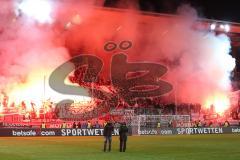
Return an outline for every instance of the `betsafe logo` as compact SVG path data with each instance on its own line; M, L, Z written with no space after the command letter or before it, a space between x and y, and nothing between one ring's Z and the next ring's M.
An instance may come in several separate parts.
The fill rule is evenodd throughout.
M98 57L94 55L82 54L72 58L55 69L50 76L49 80L49 84L52 89L58 92L63 94L85 96L89 96L89 92L90 90L95 98L100 100L101 102L97 107L95 111L97 112L99 111L104 114L109 112L117 106L119 97L121 100L130 105L136 104L135 103L136 98L141 98L158 97L170 92L173 89L171 84L160 79L167 71L166 67L160 64L151 62L128 62L128 57L124 52L132 47L132 41L123 41L118 44L111 42L107 42L104 46L104 50L107 52L112 52L118 48L122 51L113 55L111 59L110 73L110 77L111 85L118 93L110 93L100 89L96 88L87 87L88 90L79 86L68 85L63 82L69 74L78 68L85 66L86 70L84 76L82 80L83 83L95 83L101 71L104 64L102 60ZM61 104L68 103L73 103L73 100L66 99L59 102L57 106L61 106ZM134 73L141 73L136 76L130 76Z

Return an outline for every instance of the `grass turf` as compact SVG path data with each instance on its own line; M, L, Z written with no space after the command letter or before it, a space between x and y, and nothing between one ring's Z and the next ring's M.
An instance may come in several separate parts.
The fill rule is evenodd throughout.
M6 137L0 137L0 159L3 160L111 160L115 159L120 160L227 160L236 160L240 159L240 135L228 135L189 135L167 136L135 136L129 137L128 141L127 152L123 153L118 152L118 146L119 144L118 137L113 137L113 146L112 152L102 152L103 141L103 137Z

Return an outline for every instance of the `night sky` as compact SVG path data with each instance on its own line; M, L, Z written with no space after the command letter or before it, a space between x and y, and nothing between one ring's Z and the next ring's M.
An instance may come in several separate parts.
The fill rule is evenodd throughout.
M161 13L176 13L177 8L182 4L191 4L198 12L200 17L205 18L235 22L240 22L240 1L236 0L105 0L105 6L110 7L125 8L131 3L134 1L138 2L137 3L139 8L144 11L158 12Z

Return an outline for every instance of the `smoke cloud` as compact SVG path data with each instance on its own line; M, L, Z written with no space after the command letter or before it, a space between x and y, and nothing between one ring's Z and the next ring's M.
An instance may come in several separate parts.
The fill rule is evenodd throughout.
M104 44L109 41L113 41L118 44L124 40L129 40L133 42L133 47L123 53L128 54L129 61L149 61L166 65L168 67L168 71L165 76L160 78L169 82L175 87L171 95L175 94L179 102L205 103L208 98L217 95L226 95L231 91L230 74L235 65L235 61L229 54L231 48L228 36L224 34L217 35L207 30L196 29L195 25L199 18L196 11L188 5L181 6L178 10L178 16L164 16L160 17L140 14L137 8L131 5L131 9L120 11L119 10L103 9L95 7L95 1L81 1L68 0L64 1L52 1L52 6L51 18L54 20L50 23L39 23L20 12L20 15L16 16L16 6L19 4L15 1L0 1L0 18L0 56L1 62L0 71L1 91L7 93L11 93L21 86L31 82L35 74L42 74L38 77L43 77L48 74L58 66L71 57L80 54L94 54L100 57L104 60L104 66L102 75L109 79L111 59L112 55L123 51L118 49L108 54L103 48ZM97 5L101 6L104 2L102 1Z
M111 54L104 52L102 47L106 41L113 41L117 43L123 40L130 40L134 43L133 48L127 51L128 57L130 61L148 61L165 64L169 69L167 73L163 78L171 83L174 87L173 94L167 98L172 100L177 97L178 102L200 103L204 105L208 100L212 101L217 98L226 97L231 90L230 74L235 66L235 60L229 54L231 48L229 37L223 33L218 35L208 30L208 28L202 29L203 27L199 25L197 30L195 25L199 18L195 9L188 5L184 5L178 8L178 16L174 17L170 16L164 16L156 18L145 15L140 16L137 10L128 10L124 11L119 14L110 12L97 16L98 11L93 11L93 16L85 21L86 24L72 30L68 34L69 38L67 42L72 50L77 50L78 47L89 53L93 53L105 59L105 69L107 74L110 65L109 60L114 53L123 51L117 50ZM80 46L75 44L81 44Z

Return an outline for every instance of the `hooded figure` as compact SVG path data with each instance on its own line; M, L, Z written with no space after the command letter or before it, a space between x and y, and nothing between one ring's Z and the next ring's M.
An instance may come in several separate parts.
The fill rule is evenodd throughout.
M120 140L120 152L125 152L126 150L126 145L127 139L128 129L126 125L126 123L122 123L119 130Z
M104 133L103 134L105 139L104 142L104 152L106 152L107 142L108 144L109 147L108 148L109 153L111 150L111 145L112 139L112 135L114 128L112 124L113 123L107 123L104 128Z

